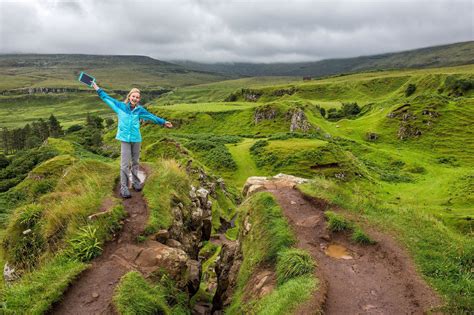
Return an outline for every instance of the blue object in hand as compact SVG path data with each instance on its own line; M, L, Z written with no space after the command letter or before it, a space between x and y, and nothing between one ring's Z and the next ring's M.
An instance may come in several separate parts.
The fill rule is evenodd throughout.
M95 82L95 78L91 76L84 72L81 72L78 78L79 81L85 84L90 87L92 87L93 82Z

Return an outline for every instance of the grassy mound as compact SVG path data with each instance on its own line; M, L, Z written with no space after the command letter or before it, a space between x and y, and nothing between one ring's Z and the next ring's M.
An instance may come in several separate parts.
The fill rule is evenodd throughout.
M232 303L225 313L232 314L252 313L277 314L286 314L295 308L299 304L305 301L317 287L317 279L310 277L296 277L302 274L308 274L313 263L303 251L288 250L295 242L294 236L278 205L270 193L257 193L246 200L239 209L239 218L241 229L239 238L242 242L243 261L238 274L237 284ZM244 302L243 298L246 285L257 268L263 264L275 266L279 256L280 266L277 270L281 279L281 285L274 289L273 292L259 300L251 296L249 301ZM290 261L298 260L303 257L295 271ZM243 236L244 220L250 228L247 235Z

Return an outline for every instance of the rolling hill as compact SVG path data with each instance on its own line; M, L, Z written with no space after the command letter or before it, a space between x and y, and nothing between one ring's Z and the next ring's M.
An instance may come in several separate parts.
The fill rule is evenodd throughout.
M474 41L465 42L446 45L422 48L413 50L352 58L336 59L330 59L313 62L287 63L217 63L211 64L199 63L188 61L172 61L190 69L243 76L309 76L317 78L326 76L364 71L386 70L393 69L416 68L428 68L461 65L474 63Z

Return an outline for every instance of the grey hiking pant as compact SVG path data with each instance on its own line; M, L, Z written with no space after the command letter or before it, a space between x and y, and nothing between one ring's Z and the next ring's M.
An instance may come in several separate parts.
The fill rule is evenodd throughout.
M129 194L129 183L130 165L131 163L132 185L135 187L140 187L140 181L138 177L139 162L140 150L141 142L125 142L121 141L121 153L120 176L120 190L122 194Z

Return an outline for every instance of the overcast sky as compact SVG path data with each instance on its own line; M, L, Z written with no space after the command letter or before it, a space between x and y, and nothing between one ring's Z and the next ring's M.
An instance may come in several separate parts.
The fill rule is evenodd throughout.
M378 0L366 1L344 0L257 0L251 1L217 0L16 0L0 0L0 53L68 53L134 55L144 55L163 60L173 60L182 59L209 62L249 61L254 62L283 62L306 61L343 57L350 57L405 50L474 39L474 0Z

